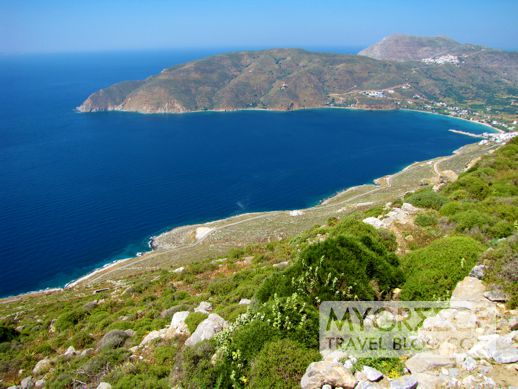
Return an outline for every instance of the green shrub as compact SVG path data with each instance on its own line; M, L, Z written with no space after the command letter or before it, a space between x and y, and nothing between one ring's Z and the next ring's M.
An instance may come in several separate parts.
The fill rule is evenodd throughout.
M175 358L177 351L178 351L176 345L166 344L168 345L164 345L156 347L154 351L154 357L157 364L161 365L172 364Z
M476 263L478 258L485 248L482 244L469 237L454 237L442 238L433 242L428 246L405 255L401 260L406 279L402 289L402 300L435 300L449 297L455 285L467 275Z
M425 213L423 214L418 214L415 219L415 224L421 227L429 227L437 225L438 221L436 216L434 214L430 213Z
M259 302L264 302L270 299L275 293L280 297L290 296L294 293L305 297L316 306L322 301L341 299L371 300L381 298L394 288L400 285L403 279L398 260L394 253L387 249L389 245L374 228L356 220L347 219L336 227L325 241L308 246L300 253L299 258L294 264L282 272L275 274L264 282L257 292L256 297Z
M216 367L211 363L211 359L216 350L213 343L209 341L203 341L192 347L187 347L183 350L181 362L181 375L180 382L182 387L191 389L206 388L229 387L229 385L220 385L222 378L219 378L220 374L223 377L230 376L230 372L219 373L218 368L223 369L221 364Z
M19 334L15 329L4 324L0 324L0 343L4 342L8 342L16 338Z
M404 374L405 368L405 364L401 359L397 358L360 358L353 367L353 371L361 371L364 366L369 366L376 369L382 373L389 378L395 378L400 376Z
M277 297L277 294L269 301L261 307L257 316L275 329L281 332L283 337L288 337L299 342L309 347L318 347L318 340L319 318L317 309L300 296L295 293L288 297Z
M190 312L185 321L186 324L190 332L193 333L196 329L199 324L208 317L208 315L204 313L198 312Z
M253 363L250 374L250 388L299 388L301 379L307 367L311 362L320 360L320 355L317 349L308 349L293 340L285 339L269 342L258 354Z
M228 347L231 354L239 351L240 359L239 363L249 364L257 353L261 350L265 343L280 337L280 332L264 320L255 319L239 328L233 333Z
M85 318L88 313L82 308L76 308L78 309L65 310L57 319L55 324L56 330L63 331L69 328L71 328L77 325Z
M432 189L427 188L415 192L405 197L405 201L408 202L417 207L424 208L428 208L437 210L441 208L448 200L448 199L432 190Z
M507 304L510 309L518 309L518 232L514 235L505 240L500 241L497 246L492 249L486 251L480 261L487 266L486 272L484 280L489 283L501 288L509 297Z
M220 309L216 310L216 312L226 320L229 322L233 322L240 315L246 312L248 308L248 306L247 305L239 304L230 304L232 305L225 306Z
M490 188L488 184L474 174L472 173L466 173L468 174L461 175L458 180L450 184L445 188L444 193L448 195L451 195L457 191L461 191L466 194L467 198L473 199L480 200L484 199L490 192ZM456 196L451 196L454 198L460 198L462 197Z
M489 226L495 222L493 218L489 215L483 212L476 210L469 210L467 211L459 212L449 217L456 223L456 230L459 232L466 232L474 228L474 227L478 227L481 231L486 231Z

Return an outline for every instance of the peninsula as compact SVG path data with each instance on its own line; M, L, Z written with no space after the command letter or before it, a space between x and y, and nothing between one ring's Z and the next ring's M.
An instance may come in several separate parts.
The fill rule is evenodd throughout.
M483 122L504 130L515 130L518 99L518 53L501 51L469 44L462 44L443 37L416 37L395 35L386 38L356 55L346 55L311 52L299 49L276 49L260 51L245 51L214 56L165 69L160 73L139 81L123 81L93 93L77 108L81 112L110 111L124 111L146 113L179 113L212 110L222 111L248 109L288 110L323 107L333 107L375 109L415 109L446 114Z

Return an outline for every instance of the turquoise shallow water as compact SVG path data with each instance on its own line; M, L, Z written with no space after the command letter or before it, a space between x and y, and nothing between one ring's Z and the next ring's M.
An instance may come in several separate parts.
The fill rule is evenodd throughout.
M480 133L488 129L476 124L444 117L414 112L385 112L334 110L312 110L282 113L253 111L172 115L146 115L123 113L78 114L73 110L89 93L122 79L142 78L173 64L206 55L200 52L162 53L134 53L0 57L0 229L0 296L61 285L111 260L133 256L139 251L145 250L150 236L171 227L225 217L244 212L307 207L338 191L396 171L413 162L447 154L474 139L446 131L451 128Z

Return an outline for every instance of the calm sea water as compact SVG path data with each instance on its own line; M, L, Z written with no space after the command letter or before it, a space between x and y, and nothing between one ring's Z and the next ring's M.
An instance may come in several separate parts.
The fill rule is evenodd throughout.
M207 113L174 115L143 115L127 113L78 114L73 111L89 93L122 79L141 79L170 65L205 56L207 52L149 52L141 53L48 55L0 57L0 296L61 285L111 260L128 257L147 249L148 237L170 227L220 218L244 212L307 207L343 188L368 182L377 177L394 172L413 162L446 154L474 140L446 131L451 128L476 132L485 130L482 126L448 118L412 112L372 112L337 110L315 110L286 113L266 112Z

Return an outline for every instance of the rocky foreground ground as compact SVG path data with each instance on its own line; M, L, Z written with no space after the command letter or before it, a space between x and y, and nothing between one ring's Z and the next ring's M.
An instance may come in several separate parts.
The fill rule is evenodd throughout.
M311 363L301 381L302 389L336 389L340 388L375 389L387 388L396 389L428 388L495 388L512 387L518 384L518 310L507 310L503 304L505 297L500 292L488 290L479 278L483 273L482 268L478 266L455 288L450 301L450 308L442 310L435 316L426 319L418 333L418 338L427 346L426 350L410 356L405 362L407 374L395 379L390 379L372 367L364 366L362 371L352 374L351 368L355 361L355 357L338 350L325 355L323 361ZM458 339L470 339L470 341L457 342Z

